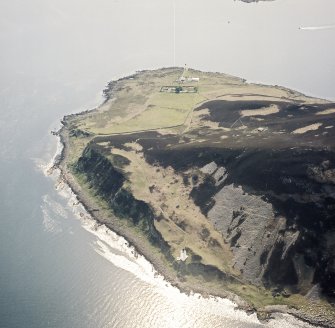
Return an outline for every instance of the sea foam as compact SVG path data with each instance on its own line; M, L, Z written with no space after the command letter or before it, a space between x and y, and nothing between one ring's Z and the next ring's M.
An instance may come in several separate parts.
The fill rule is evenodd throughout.
M249 315L245 312L237 309L237 304L227 299L212 296L204 298L201 294L195 293L187 295L169 283L163 276L158 273L150 262L142 255L138 254L134 248L130 246L126 239L112 231L104 225L100 224L93 219L82 204L78 202L77 197L66 183L59 181L60 174L60 170L54 167L53 162L48 164L43 172L55 181L58 193L67 200L68 208L81 223L82 227L96 238L92 245L96 253L104 258L118 268L132 274L141 281L154 287L155 291L162 295L172 304L179 304L184 307L192 308L193 313L198 313L198 315L213 315L237 321L241 323L252 324L257 326L280 327L313 327L310 325L298 320L291 316L286 314L273 314L274 319L264 324L260 323L255 313ZM69 216L59 203L53 201L47 194L44 198L44 202L53 208L54 211L64 218L68 218ZM45 218L45 227L53 231L57 231L57 226L54 221L50 220L50 215L46 211ZM57 148L57 152L53 160L62 152L61 143Z

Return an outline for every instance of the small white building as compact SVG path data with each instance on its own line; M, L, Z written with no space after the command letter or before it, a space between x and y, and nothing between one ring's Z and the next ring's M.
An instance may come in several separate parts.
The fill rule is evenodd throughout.
M181 256L177 257L177 261L184 261L182 262L186 261L187 257L188 259L188 256L185 249L183 249L180 251L180 255Z
M199 82L200 78L196 77L190 77L186 79L188 80L186 81L193 82Z

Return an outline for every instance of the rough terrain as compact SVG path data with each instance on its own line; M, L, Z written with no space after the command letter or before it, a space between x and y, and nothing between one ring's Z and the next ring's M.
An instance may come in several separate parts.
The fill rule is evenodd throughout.
M91 212L98 220L124 231L131 231L133 244L138 240L142 252L159 266L169 266L169 277L180 286L212 293L220 290L239 295L267 319L272 310L289 312L304 319L333 327L335 315L334 303L335 287L335 104L325 100L308 97L283 87L248 84L245 80L223 74L171 68L152 71L143 71L126 78L111 82L104 91L106 100L100 108L64 118L60 135L67 150L60 167L75 180L85 198L91 201ZM185 261L179 260L184 249L188 257Z

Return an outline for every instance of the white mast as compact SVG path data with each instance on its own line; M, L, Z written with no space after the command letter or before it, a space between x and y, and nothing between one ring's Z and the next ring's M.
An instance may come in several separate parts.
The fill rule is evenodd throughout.
M176 65L176 5L175 0L173 0L173 62L174 68Z

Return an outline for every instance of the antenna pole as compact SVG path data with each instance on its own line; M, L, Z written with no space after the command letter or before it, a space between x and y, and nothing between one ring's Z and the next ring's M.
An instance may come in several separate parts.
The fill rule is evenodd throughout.
M174 68L176 65L176 5L175 0L173 0L173 60Z

